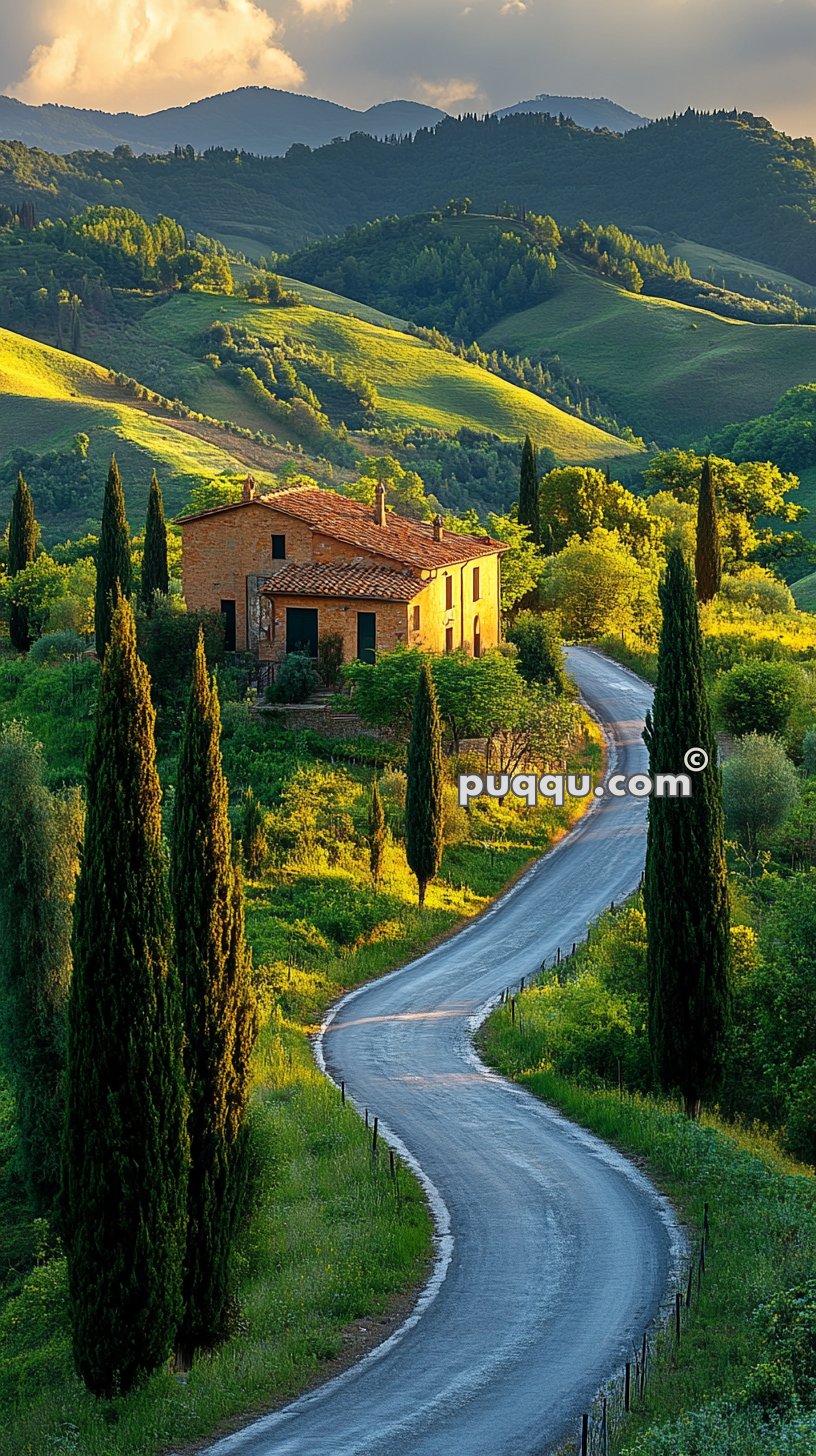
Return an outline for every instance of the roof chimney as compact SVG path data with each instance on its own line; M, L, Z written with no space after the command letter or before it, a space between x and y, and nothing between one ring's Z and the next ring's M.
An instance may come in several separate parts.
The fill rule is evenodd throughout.
M374 517L377 526L383 528L387 527L386 508L386 490L383 481L378 481L376 485L375 494Z
M443 519L441 515L437 513L434 517L432 522L433 530L433 539L440 542L443 538Z
M257 498L257 491L255 481L253 475L248 475L244 481L242 497L243 501L249 501Z

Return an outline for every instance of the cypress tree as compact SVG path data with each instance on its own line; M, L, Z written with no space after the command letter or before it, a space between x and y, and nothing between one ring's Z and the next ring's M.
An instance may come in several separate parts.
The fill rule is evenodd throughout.
M167 552L167 535L161 488L154 469L151 479L147 512L140 592L140 600L146 611L150 612L156 595L167 596L169 592L169 576Z
M97 555L97 568L95 602L95 638L97 654L103 659L110 637L114 602L118 591L126 599L130 597L132 584L131 576L130 536L125 511L125 503L120 472L114 455L111 460L104 497L100 540Z
M418 882L420 909L424 904L427 885L437 874L441 860L443 845L442 759L440 720L436 694L429 664L425 662L418 683L413 707L412 728L408 750L405 822L407 861Z
M63 1200L73 1351L78 1372L92 1393L107 1397L128 1391L169 1356L180 1319L189 1153L182 1053L183 1028L178 980L170 959L171 923L161 831L161 792L155 764L154 715L147 669L137 655L134 615L128 601L117 598L102 674L93 740L88 759L86 831L74 915L73 976L69 1001L66 1126L63 1147Z
M0 1051L14 1092L21 1170L32 1209L37 1216L51 1217L55 1213L60 1181L60 1145L64 1114L66 1008L71 969L72 904L82 830L82 806L78 791L55 797L43 786L41 750L23 726L13 721L0 736L0 895Z
M209 676L200 632L181 741L171 847L171 890L175 921L176 961L181 979L186 1037L185 1061L189 1099L190 1176L188 1187L188 1222L184 1279L184 1311L178 1347L186 1363L196 1348L212 1346L225 1332L231 1253L241 1211L243 1180L241 1126L249 1095L249 1062L255 1026L249 955L244 941L242 892L232 862L227 790L220 751L220 712L216 687Z
M657 1081L668 1092L680 1091L689 1116L696 1116L702 1099L717 1090L730 1011L728 978L729 910L724 849L720 770L703 675L701 635L691 573L677 547L670 554L660 593L663 617L653 711L648 714L645 735L652 774L684 772L685 754L694 747L708 754L707 767L693 775L690 798L652 797L650 801L644 896L648 940L649 1040Z
M695 564L696 592L698 601L705 603L712 601L720 589L722 574L722 561L717 508L710 460L707 456L703 463L698 499Z
M239 833L244 866L249 876L254 878L261 872L267 855L268 847L264 826L265 815L261 804L250 785L245 791L242 800Z
M35 516L33 500L30 490L22 474L18 472L18 478L10 515L8 558L8 576L14 577L34 560L38 543L39 532ZM31 644L27 607L12 604L10 614L9 629L11 642L17 651L27 652Z
M518 511L518 519L520 523L529 527L533 541L538 545L541 540L537 454L529 433L525 438L522 449Z
M372 789L369 817L369 830L368 837L371 875L375 885L379 884L382 872L385 844L385 817L378 783L375 778Z

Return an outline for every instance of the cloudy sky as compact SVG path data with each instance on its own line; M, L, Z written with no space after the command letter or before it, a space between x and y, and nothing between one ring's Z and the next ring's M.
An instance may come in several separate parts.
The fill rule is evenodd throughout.
M816 0L487 0L27 0L0 0L0 89L29 102L57 101L80 106L148 111L243 85L270 85L325 96L360 108L395 96L426 100L450 110L495 108L540 93L606 95L646 115L661 115L689 105L737 107L768 115L776 125L800 135L816 133Z

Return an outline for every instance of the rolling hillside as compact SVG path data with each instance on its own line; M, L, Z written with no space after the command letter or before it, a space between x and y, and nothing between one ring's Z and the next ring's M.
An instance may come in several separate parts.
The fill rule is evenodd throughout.
M508 317L489 330L480 341L485 348L501 348L535 357L537 353L558 354L567 370L583 377L640 435L666 444L696 440L731 421L746 419L770 409L786 388L812 380L816 374L816 326L767 325L733 321L674 302L631 294L563 259L559 266L559 287L554 297L534 308Z
M381 399L378 417L385 423L426 427L452 433L464 427L493 432L505 440L519 440L529 431L541 445L549 446L561 461L595 461L633 455L633 446L557 409L554 405L463 360L401 332L368 320L385 315L314 288L303 290L311 300L296 308L270 309L209 295L177 296L146 314L140 330L157 347L166 339L193 357L202 355L201 336L215 318L238 324L267 340L297 339L333 356L338 363L353 364L375 386ZM187 401L201 409L194 398Z
M160 408L139 407L114 386L107 370L6 330L0 330L0 459L6 460L17 447L39 452L69 450L78 432L90 436L89 458L100 486L99 499L46 518L46 540L59 539L67 532L80 531L87 521L98 519L101 502L101 483L111 452L116 452L123 470L132 525L141 529L152 466L156 467L162 478L169 515L183 508L193 485L205 480L245 473L248 462L263 481L263 458L256 447L210 429L177 420ZM0 520L8 516L10 497L9 489L0 498ZM281 462L269 451L267 479Z

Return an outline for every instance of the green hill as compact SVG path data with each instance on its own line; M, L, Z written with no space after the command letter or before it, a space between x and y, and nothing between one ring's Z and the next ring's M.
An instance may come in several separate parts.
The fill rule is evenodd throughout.
M775 291L786 291L808 307L816 306L816 286L768 264L679 236L671 232L662 232L646 228L637 228L633 231L645 244L660 243L671 255L678 256L688 263L695 278L708 279L722 286L741 292L746 291L742 284L747 281Z
M588 131L543 115L450 119L412 139L386 142L359 135L316 149L294 146L286 157L263 159L216 148L199 156L132 157L87 151L60 158L13 143L0 143L0 203L32 202L39 216L66 215L94 202L127 204L151 219L159 212L181 219L188 230L245 239L269 249L293 249L306 241L376 217L419 212L467 194L479 212L496 212L504 201L555 216L562 222L612 220L622 228L651 227L759 259L816 284L816 144L809 138L794 140L775 131L767 121L746 114L690 112L618 135Z
M690 441L715 432L725 424L765 413L790 386L811 381L816 373L816 326L756 324L731 320L686 305L627 292L560 257L556 295L540 305L504 319L481 338L482 347L508 350L535 357L537 353L558 354L564 366L600 393L614 411L644 437L672 444Z
M182 509L193 486L205 480L245 473L249 464L264 479L264 455L251 443L221 435L215 428L178 419L159 406L139 405L114 384L108 370L22 336L0 329L0 459L7 461L14 450L24 449L39 453L68 450L79 432L89 435L89 475L96 486L85 500L67 502L45 515L47 541L81 530L88 520L98 519L101 506L101 486L111 452L117 452L126 482L129 511L134 528L142 526L151 470L155 465L163 480L168 514ZM0 494L0 520L7 517L10 504L11 480ZM268 451L267 479L281 461Z
M568 414L535 395L449 353L391 327L389 317L366 306L291 280L304 297L303 306L275 309L208 294L177 295L145 312L140 322L117 340L106 339L106 356L114 367L125 369L152 384L149 373L157 358L169 352L187 404L212 413L212 388L230 388L201 363L206 328L217 319L240 326L268 341L296 340L333 357L337 364L351 364L371 382L381 399L376 419L386 425L423 426L452 434L464 427L493 432L504 440L519 440L529 431L542 446L549 446L560 460L589 462L633 455L633 446ZM229 417L243 424L242 395L231 389ZM274 423L266 426L277 433Z

